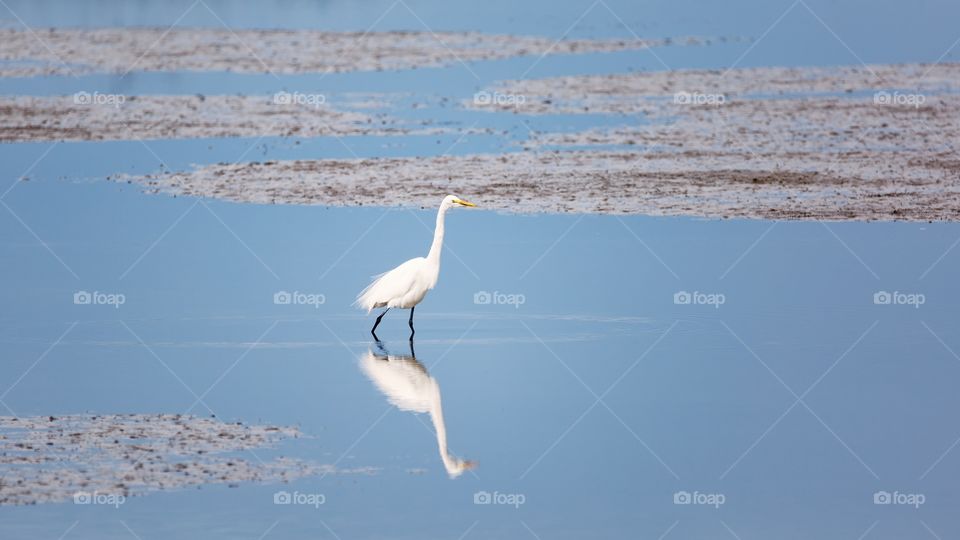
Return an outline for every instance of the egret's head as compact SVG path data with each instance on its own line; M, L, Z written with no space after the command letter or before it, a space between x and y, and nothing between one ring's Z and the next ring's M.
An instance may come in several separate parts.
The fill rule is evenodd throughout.
M444 198L441 206L448 208L453 206L476 207L475 204L462 199L457 196L453 195L449 195Z

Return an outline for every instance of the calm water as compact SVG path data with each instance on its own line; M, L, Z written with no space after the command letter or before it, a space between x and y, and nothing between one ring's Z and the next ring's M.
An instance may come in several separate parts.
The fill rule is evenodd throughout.
M518 216L466 210L450 213L440 285L418 309L415 357L440 388L450 453L480 465L451 481L443 467L430 417L394 408L359 366L373 344L367 331L373 320L349 307L369 276L428 249L434 211L257 206L142 194L139 187L103 181L108 174L155 172L159 159L173 169L239 158L254 140L94 143L0 145L1 190L29 171L2 199L0 238L1 399L16 415L185 412L209 389L193 413L246 422L298 426L306 436L256 453L379 470L375 474L314 476L286 485L214 486L134 497L118 508L67 503L0 508L2 538L743 538L948 538L960 535L956 412L960 404L960 320L957 316L960 225L951 224L784 223L599 216ZM865 62L934 61L955 41L956 3L799 3L744 58L741 65L857 63L811 12L818 14ZM492 80L520 76L530 58L478 64L479 81L457 67L401 73L289 77L178 74L1 80L0 93L62 94L95 89L133 93L271 93L282 87L344 92L376 89L464 98ZM642 36L762 35L790 3L608 3L610 9ZM410 2L409 7L436 29L562 35L591 4L465 4ZM390 4L276 2L245 6L208 2L228 25L366 29ZM181 4L7 2L28 25L169 25L191 4ZM333 139L260 141L246 160L437 154L458 137L394 137ZM530 76L663 68L648 52L545 59ZM527 131L510 115L484 115L435 106L426 113L467 127L474 122L510 131L508 137L467 136L451 153L499 151ZM657 51L671 67L728 67L751 43ZM625 37L629 34L603 4L596 4L569 36ZM391 355L409 355L405 313L389 313L379 331ZM614 122L611 118L528 118L538 128L561 129ZM124 294L120 308L73 304L77 291ZM279 490L324 496L322 507L273 504ZM375 29L420 28L401 3ZM273 295L283 291L323 296L322 305L277 305ZM922 505L874 504L879 491L899 498L921 495ZM200 5L181 24L218 25ZM897 293L891 304L874 303L881 292Z

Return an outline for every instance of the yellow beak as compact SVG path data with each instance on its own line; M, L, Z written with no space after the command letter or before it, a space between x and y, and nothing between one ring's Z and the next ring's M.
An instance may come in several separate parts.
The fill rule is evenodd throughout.
M477 205L473 203L460 199L455 199L453 202L460 205L468 207L476 207Z

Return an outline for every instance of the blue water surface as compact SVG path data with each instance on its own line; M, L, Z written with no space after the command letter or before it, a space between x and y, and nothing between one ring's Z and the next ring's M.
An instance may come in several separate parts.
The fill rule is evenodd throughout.
M288 484L219 485L133 497L119 508L62 503L0 508L2 538L810 538L950 538L960 534L957 493L960 321L957 316L960 226L955 224L778 222L633 216L513 215L479 209L451 211L439 285L416 310L415 357L439 384L451 453L480 465L451 481L442 465L430 416L395 409L358 367L362 355L376 348L368 332L374 318L350 306L370 277L429 249L434 209L344 208L243 204L146 193L137 185L107 181L105 177L240 160L346 158L517 151L528 127L561 130L620 122L604 117L519 118L433 104L424 115L462 127L490 127L507 135L173 140L0 144L0 279L0 401L16 416L97 413L189 413L236 421L298 426L304 436L255 453L264 460L283 456L376 472L307 477ZM8 26L168 26L190 8L179 25L350 30L435 29L578 37L740 36L748 40L699 46L600 55L545 57L527 76L759 65L819 65L954 60L958 4L878 2L436 2L33 2L8 0L0 15ZM129 93L271 93L281 89L338 93L378 91L461 101L494 81L520 77L537 58L516 58L461 66L396 72L290 76L170 73L0 79L0 94L61 95L81 90ZM391 354L409 354L407 312L390 312L378 331ZM122 306L75 304L73 295L81 291L124 295ZM324 495L321 506L273 504L277 491ZM322 304L276 304L275 295L285 292L323 297ZM923 496L921 505L874 503L882 494Z

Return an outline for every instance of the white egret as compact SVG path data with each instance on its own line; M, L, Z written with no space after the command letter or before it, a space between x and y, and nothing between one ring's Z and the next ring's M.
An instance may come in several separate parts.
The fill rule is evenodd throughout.
M413 355L407 356L380 354L369 351L360 360L361 369L387 398L390 403L402 410L420 413L429 413L435 429L440 456L448 475L452 478L459 477L465 470L474 469L476 462L460 459L448 453L446 428L442 409L440 389L436 380L430 376L426 369Z
M455 205L470 207L477 206L454 195L448 195L443 200L438 210L433 241L427 256L414 258L381 275L374 277L372 282L357 297L355 305L367 310L368 315L373 309L387 307L385 311L378 316L371 331L374 338L378 340L375 331L381 320L390 308L410 309L409 326L411 330L410 341L414 334L413 318L415 306L421 302L429 290L433 289L439 277L440 259L444 235L444 222L446 212Z

